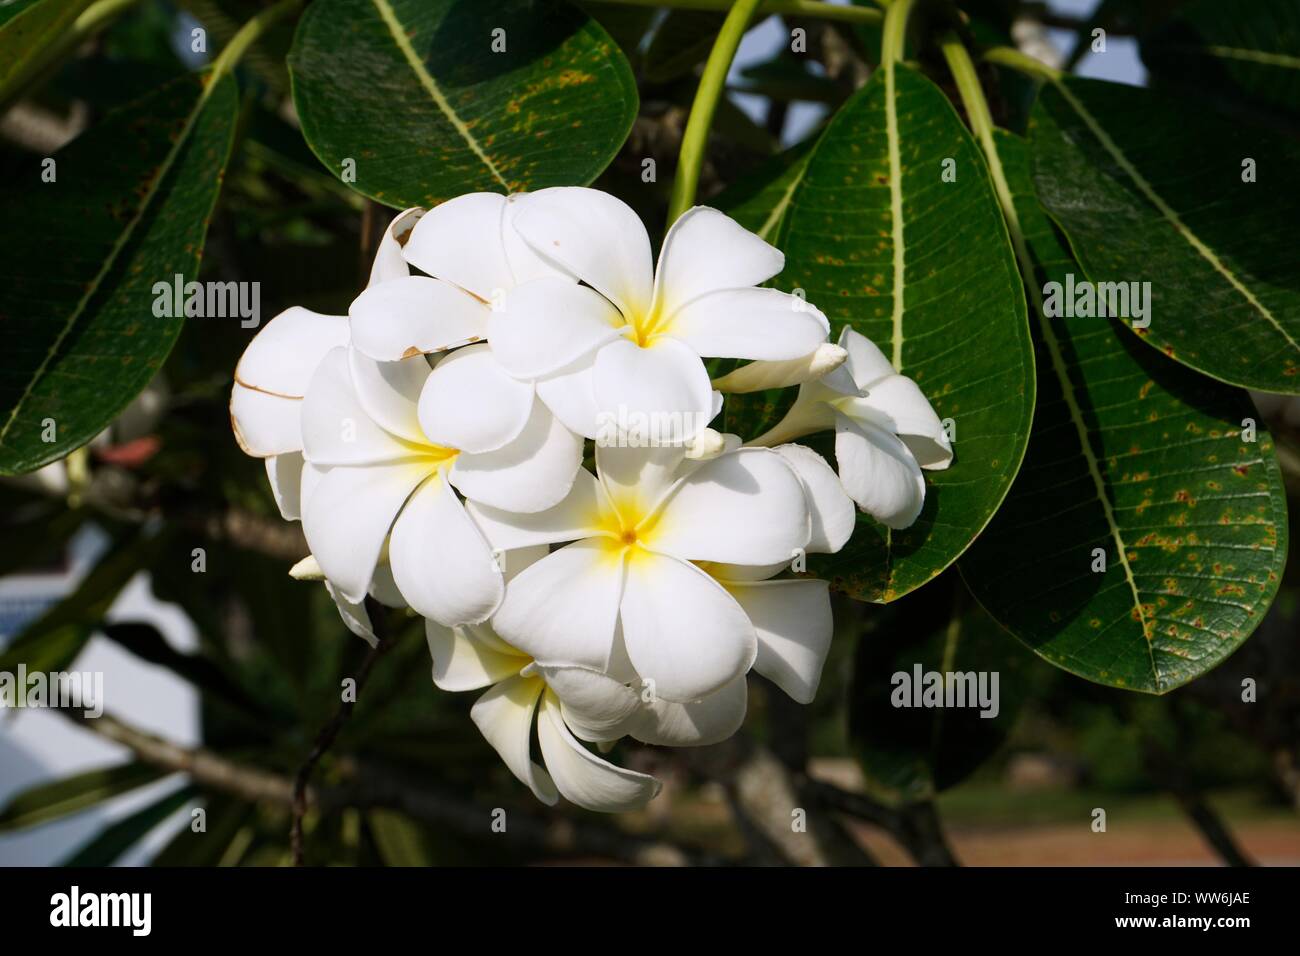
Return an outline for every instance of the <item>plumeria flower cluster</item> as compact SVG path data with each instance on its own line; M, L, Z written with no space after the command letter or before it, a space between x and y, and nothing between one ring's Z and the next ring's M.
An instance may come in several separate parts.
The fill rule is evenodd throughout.
M374 643L366 598L423 616L436 686L449 691L480 691L471 718L514 775L547 804L563 798L594 811L640 808L659 791L654 777L617 766L601 755L623 737L661 746L695 746L724 740L743 723L751 669L803 704L816 695L833 629L827 582L798 575L806 555L842 549L862 513L893 528L907 527L920 514L926 489L921 469L947 467L953 453L938 418L914 382L896 373L880 350L850 327L832 345L826 317L801 297L762 285L783 270L783 254L717 210L696 206L673 223L655 263L646 229L626 204L598 190L562 187L508 196L480 192L397 215L380 244L368 284L342 317L289 308L255 336L236 368L230 409L235 435L245 452L262 459L283 517L301 521L312 554L291 573L324 581L350 630ZM726 394L798 385L798 396L784 420L752 442L711 428ZM833 429L838 470L794 439ZM719 357L746 363L711 381L706 362Z

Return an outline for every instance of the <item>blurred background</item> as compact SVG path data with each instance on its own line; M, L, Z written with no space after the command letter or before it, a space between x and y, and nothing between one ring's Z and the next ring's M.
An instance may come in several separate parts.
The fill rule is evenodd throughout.
M1035 865L1300 864L1300 580L1292 567L1271 613L1242 649L1210 675L1160 699L1098 687L1044 664L980 612L953 569L920 591L884 608L839 601L836 638L817 702L800 708L755 676L743 734L721 746L671 752L620 743L617 760L661 777L665 792L644 812L614 819L533 804L467 718L474 696L436 692L419 623L396 614L385 622L393 648L374 661L363 699L312 777L323 810L305 816L308 864L628 862ZM102 672L108 716L92 721L54 710L0 710L0 865L98 864L279 865L291 861L288 835L293 779L339 708L339 681L359 670L368 648L345 630L323 587L291 580L286 570L307 551L297 527L279 520L259 462L239 453L225 409L234 365L252 333L233 322L191 320L161 375L114 426L68 459L0 487L0 667ZM202 279L260 280L265 318L292 304L340 314L364 282L376 239L393 214L345 188L311 155L297 131L282 60L292 29L285 26L262 41L276 56L250 55L237 149L208 239ZM773 16L747 34L729 80L700 194L706 200L784 148L803 142L869 72L878 42L864 29ZM191 29L202 24L216 50L259 5L243 0L139 0L39 90L0 120L0 168L52 152L108 111L208 57L190 52ZM721 16L586 4L635 63L643 107L624 151L596 185L626 198L654 230L662 215L686 111ZM1022 3L968 3L976 28L1059 65L1077 58L1082 75L1146 85L1132 3ZM892 708L890 675L920 662L928 669L999 671L999 715ZM1300 489L1300 403L1261 395L1260 411L1275 434L1291 495ZM1096 19L1111 26L1105 54L1074 53ZM790 29L808 30L808 57L789 56ZM647 187L639 176L646 155L666 171ZM492 809L508 809L508 836L491 832Z

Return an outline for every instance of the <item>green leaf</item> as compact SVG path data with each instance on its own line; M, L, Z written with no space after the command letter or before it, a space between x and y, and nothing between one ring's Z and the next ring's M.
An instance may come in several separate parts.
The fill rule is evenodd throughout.
M254 837L254 828L258 806L238 798L219 793L209 793L203 799L206 816L206 829L197 833L190 827L182 828L173 838L150 862L150 866L235 866L243 856Z
M961 563L962 574L986 611L1050 663L1100 684L1162 694L1208 671L1238 647L1260 621L1276 593L1286 554L1286 501L1270 437L1260 428L1255 442L1243 441L1243 425L1258 418L1244 392L1201 377L1146 347L1114 320L1095 318L1038 318L1036 342L1040 399L1025 463L1006 503ZM1075 265L1033 196L1026 143L1000 130L995 138L1031 254L1044 281L1062 281Z
M185 76L117 112L54 155L56 182L43 182L35 159L20 181L7 183L0 193L0 218L23 225L0 238L0 475L31 471L86 443L109 424L151 380L178 336L183 319L155 316L153 286L181 274L188 281L196 279L203 242L232 140L237 103L234 81L228 77L207 86L202 76Z
M892 606L899 611L858 641L850 699L849 734L870 790L902 803L924 800L963 781L1004 743L1042 672L1053 673L1010 638L1002 628L971 599L954 571L929 586L923 594L913 594ZM930 673L958 675L953 681L955 707L915 706L916 697L924 693ZM980 700L980 677L986 697Z
M33 2L19 0L14 3L0 6L0 91L11 92L10 85L38 68L46 48L72 27L73 23L90 4L92 0L40 0Z
M368 819L373 838L384 865L395 867L425 867L433 865L434 861L426 846L422 828L401 814L391 810L377 809L369 812Z
M61 863L65 867L104 867L113 865L117 860L177 810L192 799L196 791L193 786L183 786L177 790L129 815L106 828Z
M87 771L65 779L31 788L13 797L0 811L0 832L14 831L38 825L84 810L111 798L154 782L167 774L164 770L143 763L131 763L123 765Z
M1085 276L1094 283L1150 282L1148 328L1135 328L1133 318L1120 316L1149 344L1177 361L1226 382L1267 391L1300 393L1300 257L1295 256L1295 225L1300 219L1300 193L1290 181L1300 163L1300 145L1265 130L1228 121L1201 106L1131 87L1070 77L1044 86L1030 121L1035 182L1040 200L1065 233ZM1245 160L1255 162L1257 182L1243 182Z
M25 628L0 655L0 671L14 671L20 663L30 672L65 670L82 650L125 585L141 568L148 565L157 548L156 540L143 537L130 538L118 537L112 542L106 557L90 571L73 591Z
M1009 488L1024 453L1033 406L1034 378L1024 295L1003 221L979 150L941 91L916 71L897 65L895 98L887 88L889 70L881 69L840 111L820 139L782 221L777 244L787 254L781 287L801 289L836 325L849 324L876 343L900 371L916 381L940 417L955 422L955 459L948 470L927 472L927 496L923 513L911 528L894 533L862 514L853 538L838 555L811 563L809 568L858 599L890 602L929 581L956 560L990 519ZM956 182L941 181L946 159L955 160Z
M559 0L511 0L490 4L465 0L318 0L303 14L289 59L294 98L305 137L320 160L337 175L343 175L346 160L355 161L355 190L392 207L430 206L474 190L504 192L589 183L608 165L625 139L638 110L636 85L622 52L595 20ZM505 43L505 52L493 52L497 41Z
M141 660L167 669L224 705L233 713L255 722L265 722L268 713L262 702L249 695L217 664L207 657L179 652L172 647L153 625L142 622L120 622L105 625L100 629L105 636Z
M1174 20L1140 39L1142 59L1157 81L1169 81L1201 90L1232 93L1292 113L1300 113L1300 6L1292 0L1253 0L1249 3L1227 5L1218 0L1201 0L1184 8Z

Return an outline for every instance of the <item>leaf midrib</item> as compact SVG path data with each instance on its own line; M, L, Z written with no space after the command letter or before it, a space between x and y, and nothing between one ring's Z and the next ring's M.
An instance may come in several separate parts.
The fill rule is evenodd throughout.
M396 45L425 91L470 149L507 193L511 191L511 187L467 125L453 108L415 50L388 0L371 0Z
M1245 299L1253 309L1267 320L1296 352L1300 352L1300 345L1278 321L1271 311L1257 298L1253 292L1217 255L1211 248L1184 223L1176 211L1164 200L1092 114L1062 80L1055 79L1051 82L1101 145L1145 197L1188 244Z
M1147 620L1136 581L1127 557L1127 548L1111 504L1097 458L1089 441L1087 426L1077 401L1060 346L1038 295L1027 295L1037 317L1067 409L1108 527L1116 546L1121 566L1130 589L1147 648L1152 677L1158 691L1161 684L1161 676L1156 663L1152 643L1152 623ZM1004 210L1013 245L1026 286L1036 285L1037 275L1002 162L996 136L990 134L984 150L996 191L1005 195Z
M185 122L150 183L136 211L113 244L100 270L87 285L86 290L34 371L8 417L0 429L0 446L4 442L33 391L44 375L68 335L80 319L90 301L98 292L104 280L116 263L119 256L132 237L139 223L151 208L158 190L174 165L176 158L187 143L194 126L216 87L225 77L211 72L196 102L187 115Z
M889 179L892 226L893 289L892 314L893 333L892 340L892 363L896 372L903 372L902 356L905 276L905 254L901 170L901 156L896 97L895 63L890 59L885 66L886 130L890 171Z

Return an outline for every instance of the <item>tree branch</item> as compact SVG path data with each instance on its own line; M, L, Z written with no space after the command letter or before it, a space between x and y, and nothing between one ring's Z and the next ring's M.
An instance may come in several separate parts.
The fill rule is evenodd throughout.
M197 785L251 801L263 801L291 809L295 798L295 781L286 776L230 760L205 748L186 748L133 727L108 714L89 719L80 712L61 708L57 712L110 741L127 747L140 760L169 771L186 773ZM360 767L352 785L335 788L306 787L306 803L326 814L346 807L395 809L425 823L472 835L485 833L491 818L484 808L453 794L418 785L376 766ZM724 865L727 859L656 839L635 836L585 822L560 819L545 820L518 809L509 811L509 834L526 845L540 851L565 856L595 856L641 865Z
M307 792L311 776L319 762L336 740L344 725L350 717L362 689L379 658L392 645L385 632L384 608L368 597L365 602L377 641L370 649L353 679L352 699L344 699L334 717L322 727L311 750L295 775L291 807L290 848L295 867L304 865L304 851L302 826L307 807Z

